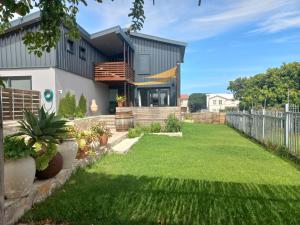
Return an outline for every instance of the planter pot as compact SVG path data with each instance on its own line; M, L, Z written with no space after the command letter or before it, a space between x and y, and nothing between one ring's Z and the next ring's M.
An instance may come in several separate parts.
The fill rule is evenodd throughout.
M108 141L108 136L106 134L102 134L104 135L100 136L99 141L100 141L100 145L103 145L101 146L106 145L107 145Z
M117 103L118 107L123 107L124 106L124 102L119 102Z
M16 160L11 160L5 161L4 166L4 184L5 194L6 198L19 198L28 195L32 187L34 181L36 168L35 160L31 157L30 156L28 157Z
M63 169L71 169L73 166L74 160L75 160L78 149L78 145L75 139L75 138L73 139L66 139L59 145L58 146L58 152L62 155L63 161Z
M53 158L49 163L48 167L45 170L41 171L36 171L36 176L37 178L42 180L44 179L48 179L53 177L57 175L61 170L63 166L63 158L62 156L58 151L55 156Z

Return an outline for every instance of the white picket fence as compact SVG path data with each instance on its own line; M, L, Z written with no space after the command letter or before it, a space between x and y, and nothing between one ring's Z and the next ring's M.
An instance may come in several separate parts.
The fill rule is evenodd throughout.
M284 112L261 110L248 112L244 111L232 112L228 112L226 116L226 120L229 125L239 130L262 143L269 145L276 146L285 146L291 154L297 157L300 157L300 112L298 107L293 106L293 107L286 105Z

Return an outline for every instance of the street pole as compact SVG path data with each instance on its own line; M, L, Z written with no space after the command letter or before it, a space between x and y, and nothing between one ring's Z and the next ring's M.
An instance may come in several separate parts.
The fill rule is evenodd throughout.
M1 94L0 98L0 225L4 225L4 157L3 140L3 125L2 106L2 94ZM0 88L0 94L1 92L2 93L2 88Z

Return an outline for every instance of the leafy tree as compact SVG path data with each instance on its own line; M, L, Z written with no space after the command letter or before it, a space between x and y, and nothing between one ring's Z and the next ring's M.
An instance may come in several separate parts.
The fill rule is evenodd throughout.
M79 38L79 32L76 21L76 17L79 10L79 5L83 4L83 5L87 6L87 0L17 0L19 1L11 0L0 0L0 33L6 30L10 25L9 21L13 18L15 14L22 16L29 14L32 9L37 8L41 13L41 19L40 30L28 32L24 35L23 40L29 51L39 56L41 56L45 51L50 52L51 48L55 48L60 38L61 32L61 27L62 23L69 31L68 35L70 38L77 39ZM135 31L143 29L143 24L145 20L144 7L144 0L133 0L132 7L128 16L132 18L132 24L129 30ZM94 0L100 4L104 1L102 0ZM199 0L197 4L201 5L201 0ZM156 2L153 0L153 4Z
M87 101L83 94L81 94L78 104L78 106L76 108L76 116L79 117L84 117L86 115L87 111Z
M230 81L228 88L230 90L234 93L235 97L240 100L240 108L245 109L265 107L282 107L286 103L300 104L300 62L295 62L293 63L284 64L279 68L272 68L268 69L265 73L261 73L251 77L238 78L234 81Z
M202 109L206 109L206 94L202 93L194 93L189 96L188 105L190 109L191 112L195 112L200 110Z
M76 100L75 95L74 95L69 92L68 91L64 97L60 99L58 113L58 115L62 116L66 118L73 117L75 116L76 108Z

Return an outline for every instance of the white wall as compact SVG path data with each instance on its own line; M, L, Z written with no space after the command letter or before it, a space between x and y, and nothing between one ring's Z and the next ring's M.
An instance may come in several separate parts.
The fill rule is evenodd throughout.
M213 97L208 97L207 100L208 111L213 112L219 112L220 110L224 110L226 108L238 107L239 101L232 99L228 99L224 98L221 96L215 96ZM220 101L222 101L222 104L220 104ZM215 101L215 105L214 103Z
M94 114L108 114L109 98L109 92L108 85L101 83L95 82L87 78L82 77L75 74L64 71L65 70L55 69L55 84L56 88L57 108L59 103L59 99L65 95L67 91L71 91L72 93L76 95L77 101L79 100L81 93L86 97L88 104L88 114L91 115L90 108L91 103L94 98L98 107L98 112Z
M25 76L29 76L31 77L32 85L32 90L40 91L41 95L41 99L42 103L45 107L47 109L55 110L56 109L55 102L55 94L54 95L54 99L53 104L49 103L46 102L43 95L45 89L51 89L55 93L55 70L52 68L45 68L27 69L21 68L23 69L0 69L0 77Z

